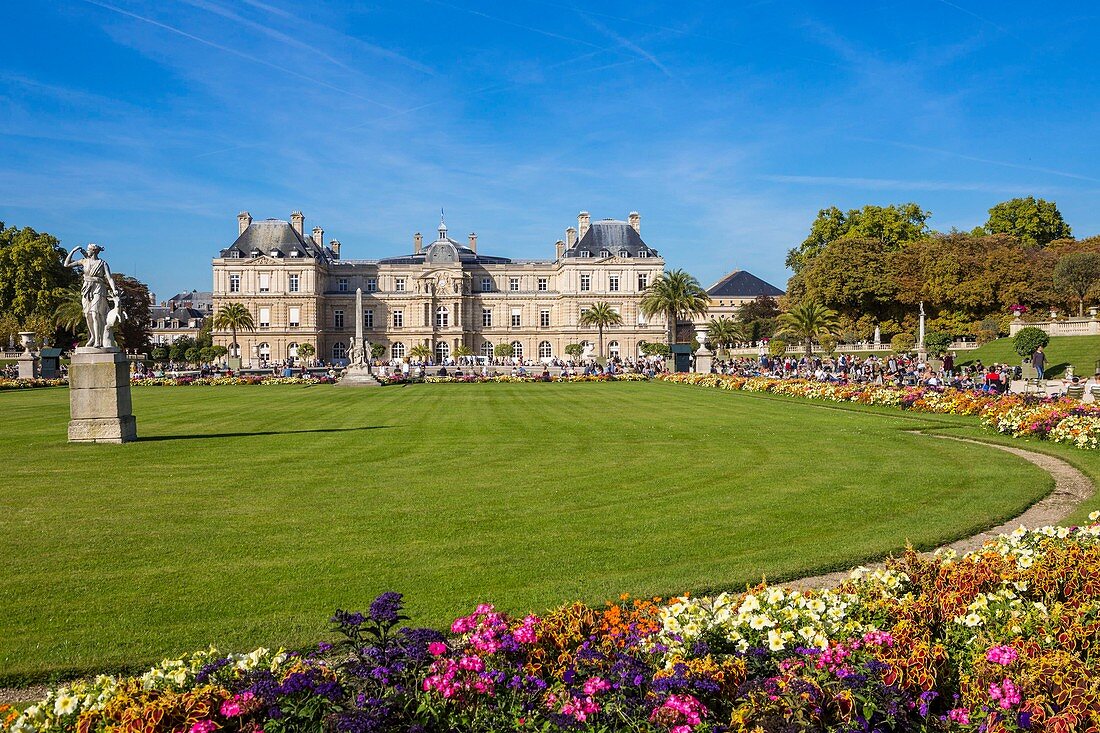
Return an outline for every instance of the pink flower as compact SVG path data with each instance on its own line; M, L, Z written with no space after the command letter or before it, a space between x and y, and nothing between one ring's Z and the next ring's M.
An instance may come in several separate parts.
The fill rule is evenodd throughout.
M238 702L232 699L222 703L220 711L223 716L229 718L238 716L241 712L241 708Z
M611 685L606 681L598 677L592 677L586 681L583 687L584 693L588 696L592 696L610 689Z
M206 720L197 722L190 728L190 733L213 733L217 727L213 721Z
M445 642L431 642L428 646L428 650L430 654L437 657L446 654L447 648Z
M965 708L954 708L948 712L948 719L953 722L965 725L970 724L969 715L969 711Z
M985 657L989 661L998 664L1007 666L1016 660L1018 656L1017 652L1013 647L1006 645L989 648Z

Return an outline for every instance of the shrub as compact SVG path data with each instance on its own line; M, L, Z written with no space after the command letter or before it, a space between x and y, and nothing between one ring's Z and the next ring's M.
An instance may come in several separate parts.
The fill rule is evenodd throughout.
M949 333L940 331L931 333L926 336L925 345L928 351L935 355L940 355L946 352L953 340L953 336Z
M892 350L896 353L911 351L915 344L915 337L908 333L900 333L893 336L890 343Z
M819 343L823 351L828 354L833 354L835 351L838 344L836 336L826 335L819 338Z
M980 345L986 344L996 340L999 338L998 332L984 329L977 332L975 338L976 342Z
M768 352L770 356L777 357L783 356L786 352L787 344L783 339L773 338L768 342Z
M1036 327L1025 327L1018 332L1013 338L1013 347L1017 354L1021 356L1029 356L1036 351L1039 346L1044 347L1048 345L1049 341L1049 335L1041 329Z

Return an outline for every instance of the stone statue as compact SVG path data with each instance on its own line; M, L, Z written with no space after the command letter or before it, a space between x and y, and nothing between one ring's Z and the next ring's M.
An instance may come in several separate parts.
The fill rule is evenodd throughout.
M582 360L591 360L595 358L594 348L591 343L586 342L581 357Z
M107 263L97 256L103 248L95 243L88 245L87 250L81 247L73 248L68 254L64 262L65 267L80 266L83 272L83 282L81 292L82 306L89 332L89 339L86 346L96 348L116 348L113 332L118 322L122 320L121 299ZM111 309L108 302L109 297L115 301L115 308ZM77 252L84 253L84 258L73 259ZM109 319L109 313L115 313L114 318Z

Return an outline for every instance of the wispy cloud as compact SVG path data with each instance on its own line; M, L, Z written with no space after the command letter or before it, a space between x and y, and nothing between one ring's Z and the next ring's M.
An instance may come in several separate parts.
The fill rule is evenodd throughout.
M593 27L613 40L620 46L627 49L647 61L667 76L673 78L674 76L670 70L652 53L643 48L636 43L608 28L587 15L582 14L582 17Z
M955 181L951 180L912 180L856 177L772 174L760 176L761 180L779 183L789 183L820 186L835 186L881 190L916 191L968 191L992 193L1044 193L1051 194L1060 192L1057 188L1033 183L1017 184Z

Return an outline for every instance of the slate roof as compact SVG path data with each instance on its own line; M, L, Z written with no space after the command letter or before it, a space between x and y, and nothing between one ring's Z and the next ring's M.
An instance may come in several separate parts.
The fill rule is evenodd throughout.
M601 251L606 250L612 256L621 256L620 252L625 252L627 257L638 257L644 250L650 258L659 256L655 250L646 245L638 233L628 222L611 219L604 219L592 222L582 238L564 253L564 257L579 257L580 252L587 251L592 258L599 258Z
M459 262L465 264L507 264L513 262L510 258L478 254L467 245L457 242L446 235L446 226L441 223L439 239L425 246L422 252L380 259L379 264L409 264L444 263Z
M328 256L325 250L314 243L312 238L301 235L287 221L270 218L253 221L231 246L221 252L221 257L233 257L232 251L239 252L240 258L250 258L256 256L255 252L270 256L273 251L277 251L281 257L290 257L295 250L298 257L321 258Z
M754 298L760 296L768 296L775 297L784 295L784 291L743 270L735 270L720 280L706 291L711 298Z

